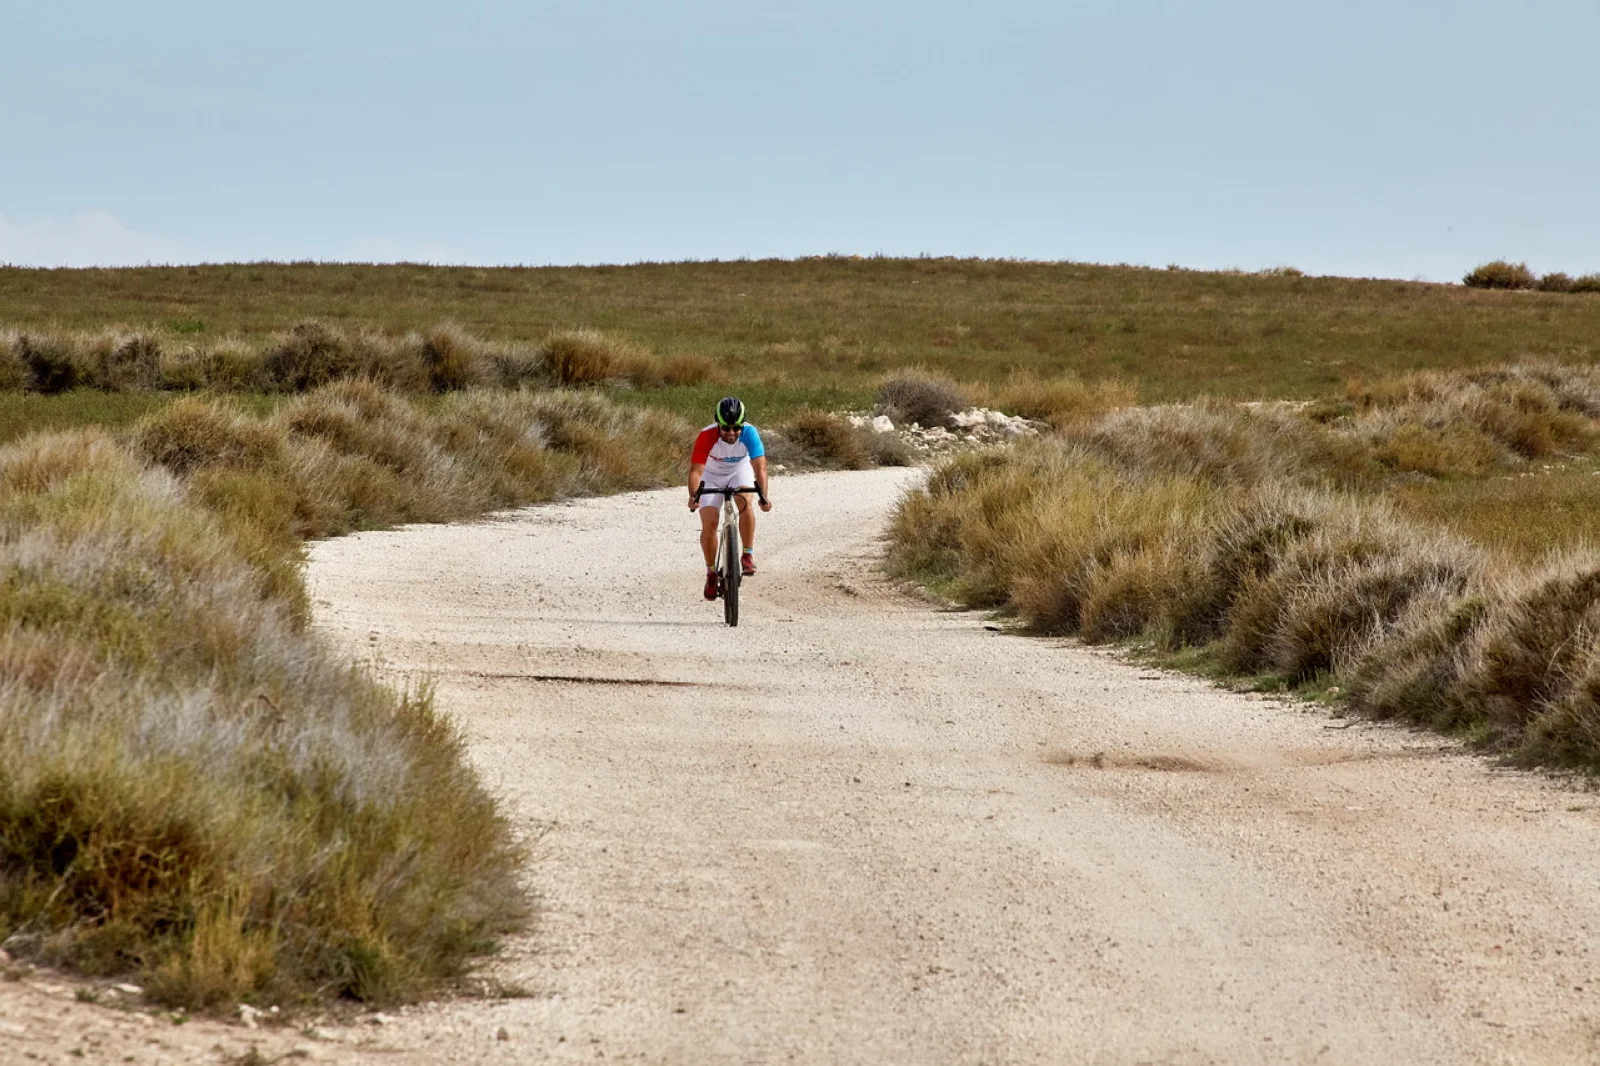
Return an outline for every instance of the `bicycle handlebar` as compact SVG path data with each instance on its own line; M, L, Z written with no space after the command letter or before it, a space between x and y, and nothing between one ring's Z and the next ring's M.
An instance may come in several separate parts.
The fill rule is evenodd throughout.
M762 504L768 503L767 499L758 487L745 487L730 489L709 488L702 482L695 490L693 497L697 502L702 494L734 495L743 494L756 494Z

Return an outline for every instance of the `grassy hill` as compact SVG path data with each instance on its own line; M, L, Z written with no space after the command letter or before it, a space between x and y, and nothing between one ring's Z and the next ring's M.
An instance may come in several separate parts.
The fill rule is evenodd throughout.
M709 355L739 385L794 390L845 403L865 399L886 370L919 363L965 381L996 382L1015 370L1127 381L1145 402L1196 397L1299 398L1329 395L1353 378L1372 379L1405 370L1474 368L1534 356L1587 361L1600 354L1600 296L1475 290L1453 285L1270 274L1211 273L1063 263L830 257L795 261L719 262L559 268L495 268L274 263L105 270L0 269L0 329L85 330L111 326L152 329L199 343L226 335L258 343L308 318L342 329L375 329L398 334L451 322L488 340L537 340L557 328L590 327L618 334L667 358L682 354ZM681 399L670 387L655 397L668 406Z

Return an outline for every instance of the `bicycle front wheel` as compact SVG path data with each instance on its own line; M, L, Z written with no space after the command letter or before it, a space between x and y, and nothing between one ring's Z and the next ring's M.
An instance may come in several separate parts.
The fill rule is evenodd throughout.
M722 579L725 623L730 626L737 626L739 611L739 587L742 575L740 564L740 542L736 526L730 525L725 528L723 540Z

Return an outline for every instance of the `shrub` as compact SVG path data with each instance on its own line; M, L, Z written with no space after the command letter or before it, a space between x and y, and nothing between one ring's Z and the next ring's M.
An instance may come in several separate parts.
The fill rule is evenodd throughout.
M375 1000L413 997L460 973L466 959L524 917L517 845L465 758L459 736L422 695L396 696L340 661L308 630L295 531L339 532L359 522L447 516L563 493L660 484L679 473L688 426L659 412L621 410L595 394L459 391L421 410L366 382L340 382L300 398L268 419L251 419L226 402L187 397L150 416L129 434L130 449L100 431L37 436L0 450L0 933L11 952L96 973L133 973L156 998L187 1006L328 996Z
M285 439L282 433L258 420L242 417L223 403L185 397L146 418L134 429L131 440L135 451L151 462L159 464L181 476L187 476L202 468L224 466L252 470L277 462L282 458Z
M160 369L160 388L177 391L196 391L204 389L232 392L257 391L267 386L262 356L237 340L224 339L204 347L189 346L175 351L164 351Z
M948 378L922 370L911 370L885 380L879 391L879 408L897 423L916 423L926 427L950 427L954 425L952 415L966 409L970 404L963 390Z
M0 391L21 391L27 388L31 378L28 365L23 355L20 335L10 332L0 332Z
M670 386L684 386L701 384L711 382L715 373L715 364L707 356L696 354L679 354L666 360L661 369L661 383Z
M795 458L799 462L858 471L871 465L870 451L864 433L839 416L815 409L807 409L796 413L779 427L780 436L800 451L801 455Z
M1463 284L1472 288L1518 290L1532 289L1535 284L1535 277L1524 263L1513 264L1504 260L1495 260L1480 265L1464 276Z
M51 394L67 391L87 383L91 376L75 345L65 338L25 333L16 337L15 349L28 369L31 390Z
M1344 675L1350 706L1360 713L1383 719L1394 718L1443 730L1454 730L1468 723L1473 716L1461 697L1460 682L1466 649L1487 612L1488 600L1480 594L1461 597L1417 597L1395 622L1385 640L1370 647Z
M1535 287L1540 291L1546 292L1567 293L1573 291L1574 281L1569 275L1561 272L1553 272L1540 277Z
M364 998L406 996L457 972L472 947L517 921L525 906L516 886L517 854L507 827L465 760L459 739L422 698L399 699L339 661L295 622L213 518L189 504L171 476L148 470L102 433L39 436L0 451L0 605L0 855L0 919L11 951L97 973L136 972L156 996L185 1005L330 994Z
M916 457L909 445L898 434L891 432L865 432L863 437L871 463L881 467L902 467L914 465Z
M1498 738L1515 741L1541 710L1560 698L1600 636L1600 558L1582 553L1554 560L1541 571L1515 580L1492 600L1492 609L1468 650L1461 679L1463 697L1482 712Z
M487 350L488 371L494 383L504 387L516 388L524 385L545 383L551 379L551 372L547 352L537 346L519 342L511 342L489 346Z
M160 344L154 336L146 333L127 334L103 333L96 336L67 343L78 348L79 376L76 384L114 392L159 388L161 384L162 353Z
M621 376L628 362L638 355L637 350L596 330L588 329L554 331L544 339L543 346L556 383L562 386L579 386L601 384Z
M1277 407L1250 408L1216 401L1191 405L1115 410L1095 423L1069 431L1068 437L1128 468L1167 472L1223 485L1250 487L1277 480L1297 484L1341 486L1360 484L1374 475L1369 452L1359 443L1324 426Z
M283 391L302 392L317 388L335 381L356 376L362 368L362 361L342 334L318 322L309 321L298 324L287 334L279 337L264 359L263 366L267 381Z
M428 386L435 392L447 392L486 384L490 378L491 373L481 344L456 326L444 325L429 331L422 339L421 351L422 361L426 369Z
M1592 273L1577 277L1573 281L1570 291L1574 293L1600 293L1600 273Z
M1014 374L994 395L992 403L1004 411L1037 421L1042 421L1057 429L1087 422L1115 409L1130 406L1136 401L1134 391L1130 386L1113 382L1101 382L1088 386L1072 375L1065 375L1052 379L1042 379L1030 373Z
M1505 459L1504 449L1476 427L1462 422L1453 422L1437 427L1412 421L1403 414L1391 419L1374 418L1365 429L1371 435L1373 456L1380 463L1396 471L1421 473L1437 477L1455 474L1481 474Z

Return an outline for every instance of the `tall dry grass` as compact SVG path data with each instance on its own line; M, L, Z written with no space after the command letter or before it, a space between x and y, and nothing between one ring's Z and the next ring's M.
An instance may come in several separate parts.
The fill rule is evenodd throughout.
M351 330L308 319L284 331L253 340L229 335L211 338L157 330L104 329L99 331L15 330L0 333L0 389L52 394L87 388L116 393L140 390L303 393L338 381L367 380L398 392L442 394L480 387L561 386L616 384L671 386L700 384L714 377L714 365L703 355L683 354L662 358L642 346L593 329L554 331L537 343L486 340L449 321L402 335L366 327Z
M449 979L527 915L515 838L465 759L460 737L423 693L396 694L343 662L308 631L299 563L302 538L401 521L442 520L521 502L675 481L691 428L659 413L620 410L593 393L460 390L423 408L368 381L336 381L260 418L225 399L188 398L163 408L122 436L95 429L33 436L0 449L0 937L9 952L94 973L132 973L163 1001L194 1006L238 1000L281 1002L334 995L381 1001L414 997Z
M969 605L1012 610L1038 631L1079 635L1091 641L1137 638L1171 650L1199 647L1232 675L1273 677L1287 684L1339 683L1358 712L1433 725L1530 761L1600 768L1600 557L1578 548L1531 567L1401 512L1382 497L1393 478L1416 478L1419 464L1393 464L1385 451L1409 427L1480 442L1483 448L1437 465L1446 477L1506 469L1564 448L1596 449L1595 375L1590 370L1527 365L1450 378L1420 375L1359 390L1343 418L1318 410L1218 405L1121 411L1029 447L950 459L901 504L891 526L890 567Z

